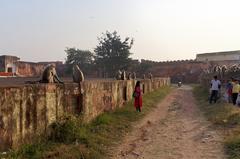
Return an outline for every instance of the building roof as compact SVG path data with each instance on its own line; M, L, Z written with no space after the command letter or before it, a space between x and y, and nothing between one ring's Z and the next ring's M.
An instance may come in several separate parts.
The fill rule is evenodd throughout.
M219 55L240 55L240 50L235 50L237 51L227 51L219 52L205 53L197 54L197 57L214 56Z
M17 60L20 60L20 58L16 56L6 55L1 55L0 58L13 58Z

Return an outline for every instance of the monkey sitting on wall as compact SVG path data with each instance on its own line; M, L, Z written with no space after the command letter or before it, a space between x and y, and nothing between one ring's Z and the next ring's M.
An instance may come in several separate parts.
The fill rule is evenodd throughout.
M127 80L131 80L132 78L132 74L133 73L129 72L127 78Z
M59 83L63 84L63 83L62 79L61 81L57 74L55 67L56 66L50 65L48 65L44 70L42 74L41 79L37 81L27 81L24 83L29 84L44 83Z
M38 82L43 83L63 83L62 79L61 81L57 74L55 67L56 66L50 65L49 65L44 69L41 80Z
M119 71L117 72L115 77L117 81L118 80L121 80L121 76L122 74L121 70L117 70Z
M74 65L73 68L73 75L72 73L73 77L73 82L78 83L83 82L84 81L84 77L83 73L79 67L78 65Z
M134 71L132 74L132 79L136 80L137 76L136 78L136 73Z
M151 72L148 73L148 78L152 80L153 78L153 76Z
M122 70L121 79L122 80L126 80L127 78L126 79L126 74L125 70Z

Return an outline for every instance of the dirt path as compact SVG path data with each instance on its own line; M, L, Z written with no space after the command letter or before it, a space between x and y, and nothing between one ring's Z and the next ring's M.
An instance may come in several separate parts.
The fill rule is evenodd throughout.
M175 90L162 101L155 110L150 113L141 121L135 126L134 131L129 134L124 140L122 144L118 147L113 159L222 159L226 158L223 152L223 146L221 142L221 138L219 134L211 128L211 124L205 120L203 116L200 112L195 104L195 101L192 94L191 87L186 86Z

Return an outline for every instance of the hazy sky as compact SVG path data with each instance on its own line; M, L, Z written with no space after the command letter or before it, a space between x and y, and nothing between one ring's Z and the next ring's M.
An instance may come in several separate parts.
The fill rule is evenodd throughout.
M75 47L81 49L93 51L98 42L96 37L100 37L102 32L116 30L123 39L127 36L135 38L135 42L131 51L135 54L131 57L139 59L143 58L157 61L181 59L191 59L195 58L196 53L203 52L234 50L240 50L240 0L0 0L0 55L5 54L15 55L26 61L35 61L64 60L66 56L64 51L66 47Z

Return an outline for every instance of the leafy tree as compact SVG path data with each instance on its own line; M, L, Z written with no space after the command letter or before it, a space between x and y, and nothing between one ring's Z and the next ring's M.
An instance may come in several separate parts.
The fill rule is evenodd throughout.
M133 40L128 37L127 37L122 41L120 37L115 30L113 33L111 33L107 31L101 38L98 38L99 42L98 46L95 49L95 55L96 63L104 77L113 77L115 74L119 69L123 69L127 70L127 69L131 62L131 58L128 57L131 55L130 50L133 44Z
M91 72L93 68L94 64L94 54L87 50L81 50L74 48L67 48L65 51L67 55L66 64L70 65L69 66L69 70L71 70L73 65L76 64L81 68L84 73L88 74L89 70Z

